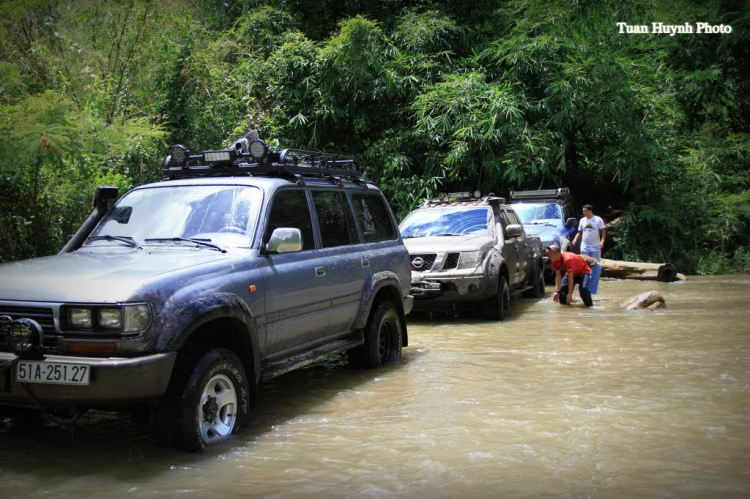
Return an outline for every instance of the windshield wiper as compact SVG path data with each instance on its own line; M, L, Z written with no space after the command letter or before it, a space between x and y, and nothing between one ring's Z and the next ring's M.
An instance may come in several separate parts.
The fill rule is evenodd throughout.
M128 236L106 235L101 236L97 236L89 237L88 241L106 240L107 241L118 241L126 243L133 247L138 247L139 245L132 237Z
M207 247L218 250L223 253L227 253L227 250L217 245L210 243L211 239L186 238L180 237L163 237L161 238L148 238L144 239L144 242L162 241L185 242L191 242L196 244L200 246Z
M432 236L438 237L453 236L460 236L465 234L447 233L441 233L439 234L433 234Z

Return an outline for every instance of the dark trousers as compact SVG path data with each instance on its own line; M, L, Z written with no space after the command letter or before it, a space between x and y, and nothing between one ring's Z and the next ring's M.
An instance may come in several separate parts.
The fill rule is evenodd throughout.
M578 289L579 295L586 306L592 306L593 302L588 287L584 283L585 275L576 275L574 278L574 282ZM561 287L559 295L559 304L567 304L567 297L569 290L567 274L563 276L561 283Z

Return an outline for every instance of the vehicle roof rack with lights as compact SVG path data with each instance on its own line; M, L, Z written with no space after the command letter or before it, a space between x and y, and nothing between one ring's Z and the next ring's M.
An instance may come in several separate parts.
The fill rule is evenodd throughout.
M549 189L530 190L524 191L511 191L510 196L511 200L548 199L553 198L564 198L571 197L570 189L566 187L561 187L563 188Z
M345 178L361 182L363 173L355 169L358 163L354 157L344 155L296 149L271 150L265 142L257 138L257 132L253 130L244 137L236 141L227 149L192 153L184 146L179 144L172 147L164 162L164 174L167 179L206 177L268 175L291 176L295 177L306 176L326 177L330 179Z

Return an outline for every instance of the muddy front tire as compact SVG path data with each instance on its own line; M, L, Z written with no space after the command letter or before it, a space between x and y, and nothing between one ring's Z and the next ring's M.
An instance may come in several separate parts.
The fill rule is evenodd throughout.
M250 391L245 371L237 356L227 349L217 348L206 353L193 365L184 366L180 372L176 372L175 384L161 402L155 425L155 436L169 447L190 451L201 451L213 444L227 439L246 425L250 404Z
M370 317L364 331L364 344L348 351L348 360L351 367L364 368L373 368L393 362L399 359L401 355L402 335L401 322L396 308L392 302L386 300L378 304L371 313Z
M510 294L507 282L504 276L500 276L498 286L498 290L496 295L482 305L481 312L482 318L489 320L502 321L510 315Z
M532 288L528 290L524 293L524 296L530 298L542 298L545 293L545 281L543 269L538 267L534 274L534 277L531 282Z

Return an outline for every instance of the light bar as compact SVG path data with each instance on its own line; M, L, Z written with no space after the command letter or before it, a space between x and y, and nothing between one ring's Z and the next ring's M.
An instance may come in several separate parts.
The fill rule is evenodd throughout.
M566 187L555 189L547 189L523 191L511 191L511 199L532 199L570 196L570 190Z
M232 151L226 150L221 151L206 151L203 153L204 159L207 163L228 163L233 160L232 155Z

